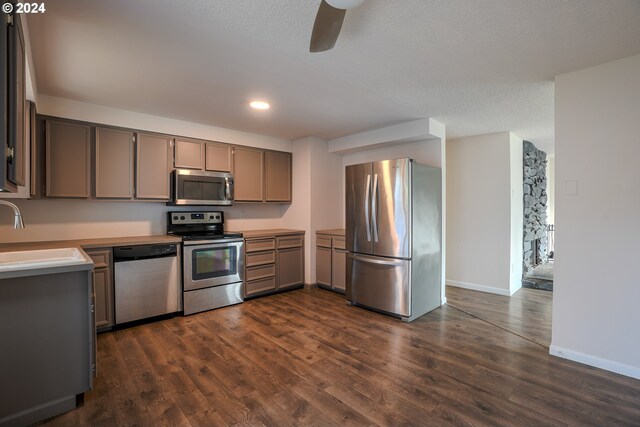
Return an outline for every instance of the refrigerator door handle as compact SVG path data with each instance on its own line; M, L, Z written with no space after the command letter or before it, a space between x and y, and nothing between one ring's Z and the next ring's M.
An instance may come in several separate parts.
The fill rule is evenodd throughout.
M354 260L369 263L382 265L397 266L403 266L405 261L406 260L388 260L376 259L362 256L349 253L348 256Z
M364 204L365 216L365 220L367 232L367 241L371 242L371 227L369 215L369 206L371 194L371 175L368 174L366 183L365 192Z
M374 242L378 242L378 229L377 212L378 190L378 174L374 175L373 191L371 196L372 222L373 234L374 238Z

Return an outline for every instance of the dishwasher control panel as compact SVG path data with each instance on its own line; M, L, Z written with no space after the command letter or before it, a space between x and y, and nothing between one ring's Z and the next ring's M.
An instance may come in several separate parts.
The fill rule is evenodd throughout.
M177 252L177 244L150 244L148 245L139 245L115 247L113 249L114 262L134 260L172 256L176 256Z
M187 211L185 212L169 212L169 220L171 225L180 225L203 224L222 224L224 221L223 216L223 212L219 211Z

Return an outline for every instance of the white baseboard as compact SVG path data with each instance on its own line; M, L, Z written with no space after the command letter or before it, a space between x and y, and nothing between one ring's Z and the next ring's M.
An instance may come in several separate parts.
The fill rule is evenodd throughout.
M507 296L511 296L512 295L509 290L487 286L470 283L447 280L446 283L447 285L456 287L478 291Z
M554 356L570 360L587 365L595 367L619 374L637 379L640 379L640 367L625 364L572 350L560 347L552 344L549 349L549 353Z

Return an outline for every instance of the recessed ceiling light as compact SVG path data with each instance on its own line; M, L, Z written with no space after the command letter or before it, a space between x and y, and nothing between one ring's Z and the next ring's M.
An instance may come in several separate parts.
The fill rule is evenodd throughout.
M270 108L270 104L264 101L252 101L251 103L250 101L250 105L253 109L262 110L266 110Z

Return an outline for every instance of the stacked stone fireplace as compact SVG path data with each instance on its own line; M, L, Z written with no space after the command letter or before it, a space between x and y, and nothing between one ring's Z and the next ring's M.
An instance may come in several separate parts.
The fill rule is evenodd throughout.
M523 254L523 271L525 276L530 273L533 268L542 263L547 262L547 200L546 153L538 149L530 142L524 140L523 152L524 217Z

